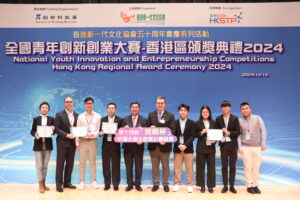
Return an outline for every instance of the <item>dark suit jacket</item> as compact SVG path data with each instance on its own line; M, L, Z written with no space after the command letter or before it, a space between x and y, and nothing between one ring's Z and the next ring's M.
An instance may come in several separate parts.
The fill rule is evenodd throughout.
M71 146L75 147L75 139L69 139L65 137L67 136L65 135L70 134L70 128L72 127L69 121L67 113L65 110L63 110L59 112L56 114L54 125L55 123L55 131L57 134L57 139L56 137L57 145L61 145L65 147L67 147ZM77 113L73 111L74 118L74 122L73 126L76 127L77 125L77 123L78 113Z
M195 122L189 119L187 119L183 135L184 139L184 144L187 148L184 151L184 153L192 153L194 152L193 147L193 142L195 137L196 129ZM177 137L177 141L178 142L174 143L174 147L173 152L176 153L181 153L180 149L178 147L180 144L180 140L179 138L182 134L180 126L180 121L178 120L176 120L176 126L174 135Z
M115 149L116 150L120 150L120 143L116 143L114 140L114 136L115 137L113 134L112 141L110 142L107 141L107 134L104 134L102 142L102 151L105 150L110 150L111 148ZM122 118L121 118L117 116L115 116L115 118L114 123L118 123L118 129L122 127ZM108 122L108 116L106 116L102 118L101 119L100 132L102 129L102 123L104 122ZM112 147L111 146L112 144Z
M206 128L205 127L203 120L198 120L196 123L196 127L197 131L196 136L198 138L197 145L196 149L197 153L204 153L202 154L210 153L214 154L216 152L215 147L215 143L210 144L212 145L207 146L206 143L207 134L206 133L202 135L201 134L202 130ZM215 121L211 119L209 127L211 129L215 129Z
M219 142L220 146L227 146L231 145L231 147L236 148L238 148L238 144L237 139L240 134L240 130L239 119L234 115L230 114L228 125L227 129L230 133L231 142L225 142L223 143ZM216 118L216 128L220 129L225 128L225 122L223 118L223 115L221 115ZM225 137L225 132L224 135Z
M31 134L34 138L36 133L37 129L37 125L38 126L42 124L42 117L40 116L36 117L33 120L31 132ZM43 149L43 144L42 139L41 137L38 141L35 137L34 140L33 152L34 151L42 151ZM53 145L52 138L45 138L45 144L46 150L53 150ZM47 116L47 126L53 126L54 124L54 118L49 116Z
M138 151L141 152L144 150L144 144L140 144L140 145L136 143L123 143L122 148L123 146L124 150L125 153L130 152ZM136 127L148 127L148 120L142 116L140 115L138 115L137 124L136 122ZM129 115L123 118L122 127L126 126L127 124L129 127L133 127L132 115Z
M166 111L164 111L163 116L160 118L165 119L165 123L160 123L158 120L158 111L154 111L150 113L149 112L148 120L149 126L153 125L157 127L167 127L171 129L173 135L175 131L175 119L173 113ZM150 151L154 151L158 145L161 152L171 152L172 150L172 143L167 143L163 145L162 145L159 143L148 143L148 150Z

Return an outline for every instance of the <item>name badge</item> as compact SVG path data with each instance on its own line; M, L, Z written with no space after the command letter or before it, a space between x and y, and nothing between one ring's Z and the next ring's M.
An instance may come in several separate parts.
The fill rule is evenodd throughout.
M211 141L207 139L206 140L206 144L207 146L211 146Z
M89 127L87 130L88 135L89 134L91 133L91 129Z
M184 137L183 136L179 136L179 140L180 144L184 144Z
M163 124L165 124L165 119L161 119L159 122Z
M113 135L109 134L107 136L107 141L110 142L112 141L112 136Z
M250 132L246 132L245 135L245 140L251 140L251 133Z
M231 142L231 138L228 136L226 136L225 139L226 142Z

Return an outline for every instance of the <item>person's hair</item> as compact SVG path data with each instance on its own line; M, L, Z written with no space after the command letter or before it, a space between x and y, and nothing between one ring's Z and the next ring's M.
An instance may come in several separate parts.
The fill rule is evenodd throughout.
M139 105L137 106L140 107L140 103L139 103L136 101L130 103L130 107L135 104Z
M178 112L181 108L185 108L189 113L190 109L190 106L186 104L180 104L178 107Z
M71 98L73 102L73 98L69 96L68 96L64 98L64 102L67 98Z
M92 101L94 104L94 99L91 97L87 97L84 99L84 103L89 102L87 101Z
M247 102L243 102L240 104L240 108L247 105L249 106L251 105Z
M211 108L210 110L209 106L205 105L201 107L200 111L200 115L199 119L202 120L203 120L202 113L203 110L206 109L209 111L209 115L208 120L211 121L212 119Z
M111 105L113 105L116 109L117 107L117 105L113 102L111 102L107 104L107 108Z
M43 105L47 105L48 106L48 110L50 110L50 106L48 102L42 102L39 106L39 108L40 110Z
M227 106L231 107L231 103L229 101L225 100L221 103L221 107L227 107Z
M156 103L158 99L163 99L166 104L166 98L163 96L158 96L158 98L157 96L155 101Z

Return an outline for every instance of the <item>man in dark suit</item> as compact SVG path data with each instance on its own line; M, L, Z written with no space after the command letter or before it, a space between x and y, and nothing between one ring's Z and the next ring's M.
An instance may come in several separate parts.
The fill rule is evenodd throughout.
M181 184L181 180L183 164L184 161L186 171L187 183L188 187L187 188L188 193L193 193L193 154L194 151L193 146L193 142L196 133L196 129L195 122L189 119L188 118L188 114L190 109L190 105L182 104L178 106L178 110L180 117L176 122L174 135L177 137L177 142L174 143L174 183L173 192L177 192Z
M152 173L153 183L152 192L156 192L159 188L159 184L160 172L159 168L160 162L162 163L163 173L162 171L163 177L163 184L165 192L169 192L169 177L170 173L169 164L169 159L170 153L172 149L172 143L148 143L148 150L150 151L150 155L152 164ZM173 134L175 130L175 121L173 113L169 112L165 110L166 104L166 98L160 96L156 98L156 105L157 111L150 112L148 118L148 122L151 127L166 127L170 128Z
M119 117L115 115L116 111L116 104L114 103L109 103L107 107L108 114L109 115L102 118L101 119L100 132L99 136L103 136L102 143L102 157L103 173L104 181L105 185L104 190L108 190L110 189L111 181L112 179L113 186L115 191L119 191L120 175L120 157L121 159L120 150L120 143L116 143L114 140L115 135L110 133L109 134L104 132L103 132L102 128L103 126L103 122L116 123L117 123L117 129L121 128L122 124L122 118ZM112 167L112 172L111 170Z
M126 168L127 184L126 191L129 191L133 189L133 185L135 185L136 190L141 191L142 191L141 184L141 183L143 164L144 144L140 142L136 142L138 143L123 143L124 153L124 157ZM131 115L129 115L123 118L123 127L147 127L148 123L147 119L140 115L139 114L140 108L140 104L137 102L131 102L130 107ZM135 182L133 182L133 166L135 162Z
M76 148L75 143L75 137L71 135L70 130L71 127L75 127L77 124L78 113L73 111L74 102L71 97L66 97L64 100L65 109L57 113L55 119L55 128L57 135L58 135L56 139L57 145L57 152L56 175L56 190L59 192L63 192L62 186L65 188L76 189L76 187L71 184L71 176L73 168L75 152Z
M222 193L228 192L228 160L229 162L230 171L229 174L229 182L230 186L229 190L233 193L238 193L234 187L236 171L236 162L238 154L238 143L237 139L240 134L240 130L239 119L235 116L230 113L231 109L231 103L228 101L224 101L221 103L221 107L223 114L216 118L216 128L223 129L224 139L220 144L221 154L222 168L222 172L223 186Z

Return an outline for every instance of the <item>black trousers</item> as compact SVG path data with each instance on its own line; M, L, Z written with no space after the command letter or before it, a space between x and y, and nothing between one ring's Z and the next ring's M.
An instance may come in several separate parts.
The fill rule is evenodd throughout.
M56 186L57 188L62 186L64 183L64 185L71 184L71 177L73 169L76 146L70 145L67 147L66 148L64 144L57 143L57 150L56 169ZM64 179L63 177L64 175Z
M105 186L110 186L112 181L114 187L115 187L119 186L120 180L120 159L121 155L120 154L120 150L109 148L107 149L102 150L102 158L103 174Z
M207 187L215 187L216 185L216 180L215 161L215 153L197 153L196 156L196 185L201 187L205 187L205 167L207 163Z
M127 184L130 186L136 185L137 186L141 185L142 172L143 168L143 151L133 151L125 152L124 150L124 157L126 168ZM133 165L135 165L135 180L133 183Z
M229 173L229 182L230 186L234 186L235 181L236 169L236 163L238 155L238 147L234 147L230 145L226 145L228 146L222 146L221 149L221 153L222 171L223 186L228 186L228 163L230 168Z

